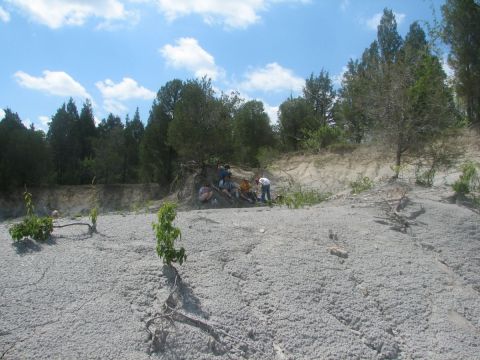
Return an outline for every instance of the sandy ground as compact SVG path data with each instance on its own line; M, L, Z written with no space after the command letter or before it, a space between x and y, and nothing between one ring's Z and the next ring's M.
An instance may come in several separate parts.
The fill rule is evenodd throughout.
M179 212L176 223L184 235L177 245L186 247L188 259L178 270L181 279L163 273L161 260L155 254L155 241L151 227L155 214L101 215L98 224L99 234L89 237L81 226L56 229L52 240L44 245L28 241L21 246L13 246L5 223L0 225L0 359L76 359L87 358L110 359L457 359L480 359L480 237L478 213L447 200L448 188L421 189L406 185L378 185L374 190L357 196L347 196L305 209L270 208L220 209ZM386 199L394 207L405 188L408 199L400 213L412 223L405 234L390 228L393 224L386 215Z

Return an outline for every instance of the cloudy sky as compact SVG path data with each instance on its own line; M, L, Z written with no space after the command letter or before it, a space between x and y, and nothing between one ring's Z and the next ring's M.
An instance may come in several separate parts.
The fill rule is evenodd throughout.
M138 105L142 121L146 123L153 99L158 89L173 78L190 79L206 75L211 78L216 89L227 92L237 89L245 99L260 99L274 122L278 105L289 96L300 94L305 79L312 73L317 74L324 68L338 84L344 68L350 58L357 58L374 39L383 8L392 9L396 15L400 34L404 36L413 21L433 21L432 6L438 15L442 0L122 0L0 0L0 41L2 45L0 59L0 109L11 108L26 124L33 123L38 128L47 129L47 123L64 102L73 97L79 110L87 97L93 102L96 119L103 119L111 112L124 119L126 114L132 116Z

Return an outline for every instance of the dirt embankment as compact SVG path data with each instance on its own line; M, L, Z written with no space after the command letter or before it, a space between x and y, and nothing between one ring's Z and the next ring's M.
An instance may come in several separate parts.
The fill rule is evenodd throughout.
M31 188L27 189L32 193L36 212L41 215L49 215L54 210L58 210L62 216L73 216L85 214L96 204L101 212L108 212L120 210L128 210L133 211L147 207L151 201L160 199L164 193L158 184L120 184L116 185L97 185L94 187L86 185L74 186L60 186ZM9 218L23 216L25 212L23 200L23 190L19 189L9 193L0 193L0 221Z

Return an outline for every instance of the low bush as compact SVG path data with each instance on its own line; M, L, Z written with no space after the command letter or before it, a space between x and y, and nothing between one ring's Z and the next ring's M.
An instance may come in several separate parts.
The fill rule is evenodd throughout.
M462 173L459 178L452 186L453 189L457 195L464 196L480 189L480 181L477 168L474 163L470 161L466 163L462 166Z
M424 171L419 170L418 168L415 174L416 180L416 184L427 187L432 187L436 171L433 167L429 169Z
M273 161L279 157L280 153L277 149L270 147L264 147L260 148L257 154L256 159L258 162L261 168L266 168L270 165L271 165Z
M366 177L360 177L356 180L350 183L351 191L352 194L358 194L364 191L371 189L373 186L373 182L369 177L365 176Z
M277 195L276 203L279 205L285 205L289 208L293 208L297 209L305 206L309 206L320 203L327 200L331 194L327 193L323 193L317 190L313 189L307 189L297 185L286 188L281 189Z
M14 241L20 241L27 237L38 241L47 241L53 230L53 221L51 217L39 217L34 214L34 208L32 200L32 195L26 190L24 193L24 198L27 214L23 221L10 227L9 232Z
M315 130L305 130L305 139L301 143L301 148L311 151L316 152L333 144L341 142L344 137L344 132L340 128L327 125L322 126Z
M174 247L174 243L177 238L181 237L181 230L172 224L176 216L176 205L166 201L159 210L158 213L158 222L153 224L153 228L155 232L157 240L157 245L156 250L159 257L163 259L164 264L171 266L171 262L177 262L181 265L186 259L185 249L182 246L178 251Z

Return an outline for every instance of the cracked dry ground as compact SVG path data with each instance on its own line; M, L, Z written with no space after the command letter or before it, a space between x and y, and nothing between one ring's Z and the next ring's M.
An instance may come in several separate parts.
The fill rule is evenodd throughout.
M161 261L155 255L155 242L151 228L155 215L109 215L100 217L98 227L101 234L84 236L81 228L62 228L48 244L27 243L21 247L11 246L6 224L0 225L0 359L40 358L170 359L480 359L480 240L478 214L454 204L443 203L421 193L412 196L405 212L414 212L423 206L424 210L408 234L397 232L375 220L385 216L377 196L364 195L361 199L340 200L306 209L260 208L179 212L176 223L182 230L183 238L177 245L186 247L188 258L184 266L177 266L181 279L175 284L163 274ZM331 255L327 248L335 244L348 252L348 259Z

